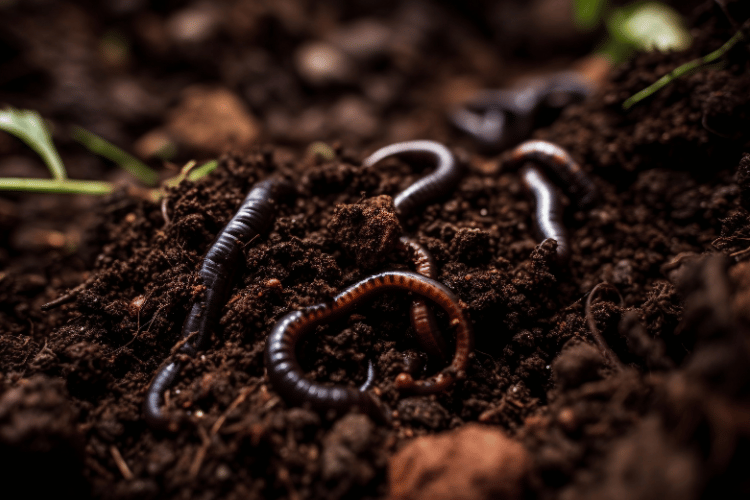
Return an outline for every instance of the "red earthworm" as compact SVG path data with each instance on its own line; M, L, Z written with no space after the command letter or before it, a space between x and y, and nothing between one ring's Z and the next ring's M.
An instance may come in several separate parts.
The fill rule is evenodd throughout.
M343 386L329 386L306 379L296 356L295 349L300 338L316 326L349 312L361 303L380 293L394 289L414 292L435 302L447 312L451 324L457 328L455 353L451 365L429 379L416 381L407 373L399 374L393 384L400 389L408 389L421 394L435 393L446 389L457 379L464 375L473 345L473 334L469 323L462 311L454 294L441 283L412 272L404 271L387 271L367 278L349 287L337 295L332 302L314 305L289 313L280 319L272 330L266 344L265 357L269 380L274 388L286 401L297 404L308 404L317 411L333 410L342 413L353 408L358 408L378 421L388 421L390 417L384 406L376 396L370 392Z
M294 187L288 180L268 179L254 185L232 219L217 236L204 258L199 273L202 283L206 286L205 297L194 304L183 325L181 345L176 349L176 353L193 356L203 348L211 330L214 326L230 290L237 262L244 244L270 227L275 210L274 200L280 195L294 191ZM163 366L155 375L151 384L147 390L143 408L145 419L150 426L156 428L167 428L174 423L161 410L164 392L174 384L182 367L181 362L171 361Z
M566 150L559 146L550 142L538 140L525 141L510 152L510 161L512 165L519 165L526 162L533 162L549 170L562 183L562 187L575 199L578 206L582 208L588 208L599 199L599 194L595 184L586 174L579 165Z
M565 263L569 257L569 243L567 233L562 221L563 207L555 186L550 183L540 170L527 164L521 171L523 185L528 195L534 199L535 209L535 228L539 238L544 239L551 238L557 241L557 251L558 262Z
M410 313L411 324L421 345L428 355L444 361L448 359L446 342L440 332L434 315L423 298L415 298L412 302ZM416 272L426 277L433 279L437 279L437 270L434 260L428 250L414 239L403 235L399 241L401 248L409 253L415 265Z
M437 167L434 172L422 178L397 195L394 199L394 205L400 217L405 217L411 214L414 208L424 204L430 200L447 194L460 180L463 174L463 169L448 148L438 142L423 140L417 140L392 144L376 151L361 162L366 169L384 159L393 156L402 156L410 155L430 157L436 161Z

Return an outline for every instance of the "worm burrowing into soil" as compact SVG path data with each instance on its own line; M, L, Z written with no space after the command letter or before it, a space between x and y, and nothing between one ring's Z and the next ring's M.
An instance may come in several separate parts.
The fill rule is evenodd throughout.
M242 203L235 215L219 234L205 256L199 272L201 280L206 289L204 298L195 302L183 325L182 339L173 353L193 356L202 349L214 326L231 288L233 277L244 244L266 230L271 224L275 210L274 200L280 195L294 192L294 186L286 180L268 179L255 184ZM153 428L168 428L175 422L162 412L163 393L173 386L182 367L182 363L178 361L171 361L158 370L146 393L143 409L146 422Z
M435 302L447 312L451 325L456 327L456 352L450 365L439 373L425 380L416 381L407 373L398 374L394 384L398 389L407 389L420 394L427 394L442 391L464 375L473 346L473 335L470 324L462 311L455 295L441 283L412 272L404 271L387 271L367 278L349 287L336 296L332 302L314 305L289 313L280 319L272 330L266 345L265 357L268 374L272 386L286 401L301 405L306 404L318 411L333 410L340 414L355 407L381 422L388 421L390 417L384 406L376 396L370 392L343 386L329 386L306 379L296 356L295 349L300 338L316 326L349 312L361 303L385 291L394 290L411 291Z

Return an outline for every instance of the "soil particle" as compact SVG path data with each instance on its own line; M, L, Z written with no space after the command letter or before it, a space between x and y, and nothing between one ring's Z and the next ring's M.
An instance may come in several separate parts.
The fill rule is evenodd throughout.
M563 390L580 387L584 383L600 379L601 377L600 371L604 368L605 364L604 360L601 354L594 346L584 343L580 343L563 350L561 354L556 358L552 365L552 371L556 384Z
M254 117L250 115L241 99L229 90L221 88L212 89L201 86L194 86L186 89L178 106L171 112L166 127L171 136L181 144L200 152L211 154L220 154L228 149L245 148L255 141L259 133L259 126Z
M381 263L393 250L397 243L402 231L391 197L386 195L376 197L365 200L361 203L346 205L337 205L328 227L334 239L357 264L361 269L372 269Z
M56 495L62 490L81 497L88 497L88 486L82 476L84 439L76 424L78 412L70 402L62 381L37 375L4 392L0 398L0 465L3 471L5 494L16 495L26 498L39 498ZM39 479L39 470L44 471L44 480Z
M500 430L476 424L468 424L460 429L427 437L420 437L409 443L392 458L389 465L390 494L388 498L392 500L447 499L475 500L497 498L510 499L521 499L525 488L525 478L530 466L530 458L524 446L508 437Z

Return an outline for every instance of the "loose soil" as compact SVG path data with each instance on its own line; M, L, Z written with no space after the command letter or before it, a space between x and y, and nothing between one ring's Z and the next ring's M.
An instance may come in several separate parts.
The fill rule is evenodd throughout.
M2 34L0 100L37 109L52 119L71 177L116 178L119 173L64 139L65 126L81 124L124 146L168 138L178 147L176 162L229 149L212 175L168 189L163 206L127 185L103 201L5 194L0 199L0 367L0 459L7 489L26 499L61 493L96 498L384 498L389 494L387 470L391 457L415 438L479 423L500 429L523 445L531 458L528 473L516 489L523 498L747 498L750 488L745 468L750 452L750 86L748 47L742 43L729 53L726 64L687 76L625 113L622 101L680 64L720 47L736 30L713 1L682 6L694 24L695 43L687 52L640 54L612 72L597 94L533 135L567 147L603 193L601 204L584 213L567 204L572 258L566 268L556 266L554 246L534 240L531 205L504 156L479 156L475 145L449 128L443 114L448 103L475 87L506 84L536 63L548 70L563 67L590 50L593 35L563 36L573 28L548 29L532 40L516 27L503 36L498 11L517 12L529 30L540 19L534 10L560 2L509 2L493 9L481 2L463 12L419 2L388 10L388 2L368 15L399 40L346 59L360 69L304 79L291 54L306 42L350 35L361 12L341 4L226 2L210 8L198 2L164 2L151 11L135 0L105 6L32 1L9 8ZM398 413L393 426L381 426L358 414L336 417L289 405L276 395L264 375L263 347L271 327L287 312L327 300L347 286L381 269L410 269L408 259L393 248L400 233L413 235L435 255L441 280L459 296L474 327L477 349L465 378L446 393L411 397L393 389L393 378L406 368L432 372L439 366L414 367L420 349L408 320L408 294L386 294L306 338L297 352L311 379L351 385L364 382L368 360L375 362L380 397ZM186 417L178 432L154 432L145 425L140 411L147 384L178 341L187 310L204 293L197 272L203 254L255 182L279 171L296 179L300 194L280 201L272 230L246 245L229 300L207 350L187 364L165 403L168 412ZM390 199L432 167L390 159L365 171L360 160L381 144L418 137L445 141L467 165L468 173L452 195L399 222ZM245 103L243 136L194 137L175 125L197 91ZM594 345L585 311L586 293L603 280L616 286L624 303L605 295L590 308L596 324L623 366L609 366ZM46 175L36 159L16 141L0 135L0 175ZM83 283L73 302L45 314L39 306ZM208 34L185 33L180 16L197 15ZM317 155L303 149L314 140L329 140L333 155ZM556 47L555 61L538 62L544 47ZM188 83L198 87L180 97Z

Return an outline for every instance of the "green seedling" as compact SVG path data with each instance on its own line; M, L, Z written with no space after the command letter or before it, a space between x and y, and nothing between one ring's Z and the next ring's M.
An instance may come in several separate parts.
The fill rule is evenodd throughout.
M624 101L622 109L627 110L644 99L654 94L675 80L683 76L694 73L711 65L719 60L740 41L746 39L745 30L740 30L722 46L718 49L700 58L688 62L676 68L649 86Z
M36 111L28 110L19 110L8 108L0 112L0 129L12 134L19 138L40 155L48 167L54 179L62 181L68 177L63 163L55 147L47 127L43 119Z
M69 179L64 165L56 149L46 124L36 111L8 108L0 111L0 129L10 133L22 140L41 156L53 175L53 179L17 178L0 178L0 191L22 191L44 193L103 195L113 192L116 186L110 182ZM80 127L74 127L73 137L91 151L112 161L148 186L156 186L158 182L158 173L133 156L98 136ZM188 163L177 176L163 181L162 186L147 190L152 199L157 200L164 196L164 187L177 185L185 179L195 181L215 170L219 161L213 160L194 168L195 162Z
M108 159L130 173L135 177L148 186L154 186L158 183L159 177L158 173L133 156L97 135L90 132L80 127L75 126L72 131L72 137L93 153Z

